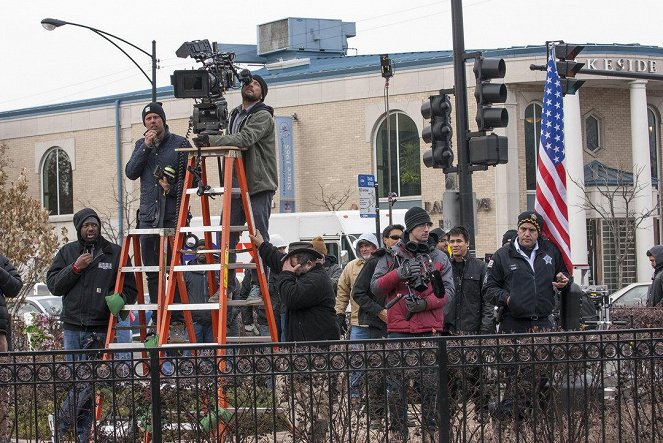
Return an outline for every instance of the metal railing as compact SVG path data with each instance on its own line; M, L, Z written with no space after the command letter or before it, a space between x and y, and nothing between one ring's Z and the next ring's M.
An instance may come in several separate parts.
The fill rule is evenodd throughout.
M67 362L65 352L24 352L0 355L0 403L6 405L6 433L12 441L77 441L77 435L90 431L92 441L137 442L149 431L153 441L314 442L369 442L410 441L448 442L503 441L544 442L663 441L663 329L588 332L373 340L350 342L283 344L277 349L262 345L233 345L224 357L213 356L215 345L203 351L198 348L167 349L170 355L160 358L157 350L149 350L147 359L135 352L129 360L121 350L115 350L111 360L102 360L98 352L85 350L86 361ZM101 401L101 415L93 418L95 401Z

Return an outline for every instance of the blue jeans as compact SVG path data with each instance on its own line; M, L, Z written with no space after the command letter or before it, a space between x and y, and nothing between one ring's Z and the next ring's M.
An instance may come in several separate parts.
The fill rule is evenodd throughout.
M362 396L363 371L352 371L350 378L350 390L351 398L361 398ZM370 338L369 332L369 328L352 325L350 332L350 340L365 340ZM351 345L351 349L361 349L362 347L358 345Z
M65 399L58 412L57 423L58 430L61 439L67 428L75 427L79 442L87 442L92 428L94 400L93 395L93 387L88 383L75 382L73 387L69 390ZM100 349L104 349L106 333L68 330L64 329L64 350ZM87 355L78 353L66 354L66 360L72 363L87 360Z
M216 341L213 334L213 329L212 324L195 323L195 321L193 325L197 343L215 343Z
M128 329L122 329L116 331L116 343L132 343L132 331ZM130 362L132 358L132 354L129 352L125 352L121 353L117 353L114 357L116 361ZM130 321L128 316L126 320L117 319L117 326L124 327L130 326Z
M281 336L280 341L283 342L287 342L288 338L287 337L286 331L287 315L286 313L282 313L280 314L281 332Z

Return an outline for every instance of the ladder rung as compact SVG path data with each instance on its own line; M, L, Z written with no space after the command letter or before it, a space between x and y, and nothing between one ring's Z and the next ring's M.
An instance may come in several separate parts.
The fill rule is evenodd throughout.
M220 195L225 193L225 187L212 187L203 193L209 195ZM199 188L188 188L186 191L187 194L197 194ZM232 188L231 193L235 195L241 195L241 188Z
M150 311L158 309L158 304L138 304L126 305L126 303L122 309L122 311L130 311L134 310L139 311Z
M215 254L220 254L222 250L218 249L209 249L199 250L184 249L180 250L181 255L182 254L192 255L199 254L208 254L206 253Z
M108 345L108 349L121 349L125 348L132 349L145 349L145 344L141 342L133 342L129 343L109 343Z
M137 266L123 267L121 268L121 272L159 272L160 268L157 264L153 266ZM170 267L166 266L166 271L168 271Z
M129 229L125 231L125 236L134 235L160 235L171 236L175 234L175 228L144 228L146 229L140 228L142 229Z
M201 226L193 227L189 226L180 228L180 233L208 232L221 232L223 229L222 225L216 225L212 226ZM241 232L245 231L249 228L245 226L231 226L229 229L230 232Z
M182 265L178 265L174 267L175 272L200 271L221 271L221 263L213 263L211 264ZM228 269L256 269L256 263L243 263L239 262L237 263L232 263L228 264Z
M167 311L212 311L217 310L221 307L218 302L210 302L206 303L175 303L168 305ZM261 298L249 301L245 300L228 300L228 306L263 306L264 302Z

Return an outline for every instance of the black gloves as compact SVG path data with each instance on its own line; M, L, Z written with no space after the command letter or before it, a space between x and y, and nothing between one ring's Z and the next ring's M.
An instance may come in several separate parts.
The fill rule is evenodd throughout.
M398 275L401 280L409 280L415 278L421 274L421 264L415 261L408 261L403 262L399 268L397 269Z
M337 314L337 325L339 329L340 335L341 337L345 336L348 330L348 323L345 314Z
M418 313L423 311L427 309L427 304L426 300L418 297L410 297L406 299L406 307L409 313L413 314Z

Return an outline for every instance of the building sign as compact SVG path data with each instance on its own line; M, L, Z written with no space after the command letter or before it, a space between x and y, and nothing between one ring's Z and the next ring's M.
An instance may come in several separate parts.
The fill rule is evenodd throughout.
M277 132L277 141L280 155L279 158L279 181L278 185L280 198L280 213L295 212L295 192L294 169L294 154L292 128L293 120L291 116L284 117L276 116L275 121Z
M365 218L376 218L376 198L375 179L373 175L369 174L358 174L358 183L359 205L360 217Z
M652 73L656 73L658 68L657 60L643 59L608 58L588 58L584 60L585 65L582 69L587 70L599 70L620 71L631 72Z

